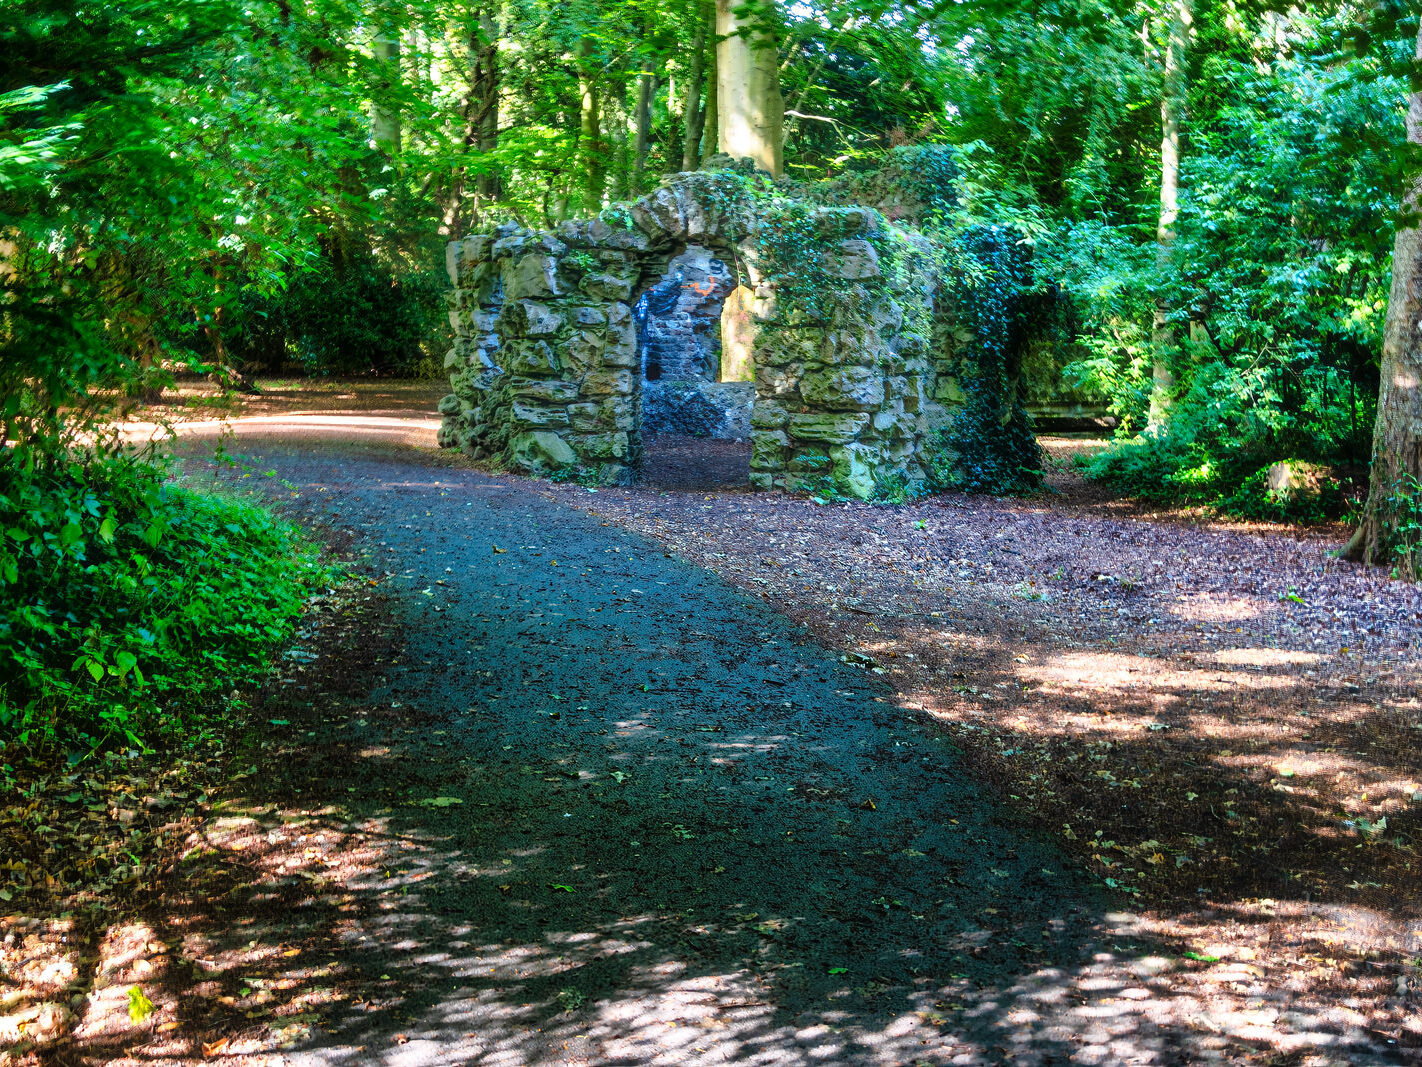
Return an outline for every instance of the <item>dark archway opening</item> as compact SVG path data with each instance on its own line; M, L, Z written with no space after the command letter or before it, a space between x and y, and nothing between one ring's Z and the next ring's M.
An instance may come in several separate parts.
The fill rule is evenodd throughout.
M739 287L735 264L728 252L692 243L649 265L634 307L641 383L643 452L642 479L649 484L676 490L749 486L750 418L754 395L749 348L739 341L747 335L742 323L745 290Z

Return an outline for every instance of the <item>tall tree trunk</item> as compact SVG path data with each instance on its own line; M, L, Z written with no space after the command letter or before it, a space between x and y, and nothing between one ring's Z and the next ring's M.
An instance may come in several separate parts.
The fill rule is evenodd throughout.
M698 168L700 160L700 145L705 116L701 106L703 87L703 70L705 62L707 27L704 15L699 21L692 45L685 95L683 152L681 167L682 171L691 171Z
M606 184L607 162L605 147L602 142L600 106L597 72L593 66L593 41L585 36L578 46L578 76L580 100L579 115L579 148L583 163L587 206L593 210L600 208Z
M718 101L719 93L718 60L719 42L716 34L712 31L707 47L705 63L705 106L702 124L702 137L699 152L698 166L718 151L719 125L719 112ZM708 21L714 24L715 13L713 1Z
M779 85L778 59L773 30L760 14L740 0L716 0L716 30L719 41L718 62L719 148L736 159L749 158L760 168L779 178L783 172L783 133L784 107Z
M499 33L498 23L487 7L480 13L478 42L474 59L474 86L478 109L475 118L477 151L484 154L495 152L498 144L500 89L500 74L498 65ZM499 172L487 166L479 174L476 186L479 206L498 198L502 192Z
M373 109L372 124L372 140L376 148L390 156L397 154L400 148L401 132L399 110L389 98L401 81L400 48L398 31L391 29L374 41L374 56L381 65L384 80Z
M1369 494L1361 523L1345 551L1345 556L1372 564L1394 564L1414 580L1422 569L1422 532L1415 528L1422 519L1422 365L1422 232L1415 224L1399 228L1395 236L1391 284L1382 355L1380 392L1374 433ZM1406 126L1408 142L1422 145L1422 90L1410 95ZM1422 174L1414 178L1403 203L1404 213L1413 216L1422 206ZM1419 28L1415 57L1422 62L1422 27Z
M635 151L631 187L633 193L640 193L645 186L645 168L650 146L651 122L651 109L658 87L659 79L654 73L644 73L639 77L638 98L635 117L636 131Z
M1162 130L1160 199L1157 234L1157 264L1162 274L1170 259L1178 213L1180 150L1180 139L1186 99L1186 62L1193 17L1192 0L1170 0L1169 21L1163 64L1163 81L1161 101L1161 120ZM1168 318L1169 308L1164 298L1157 298L1153 325L1153 379L1147 430L1163 429L1176 384L1170 361L1176 342L1175 331Z

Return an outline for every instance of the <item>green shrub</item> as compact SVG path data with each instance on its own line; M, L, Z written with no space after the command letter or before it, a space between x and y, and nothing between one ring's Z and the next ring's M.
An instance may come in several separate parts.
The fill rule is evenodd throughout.
M259 675L271 650L290 636L307 593L331 574L299 530L260 507L227 496L198 493L166 482L162 467L128 455L52 455L27 463L12 450L0 455L0 742L56 740L97 745L114 734L140 744L143 736L175 727L206 703Z
M1270 490L1269 473L1276 462L1312 466L1307 460L1288 456L1276 434L1254 415L1203 404L1197 395L1175 408L1167 430L1120 441L1082 463L1086 477L1107 483L1123 494L1147 502L1176 506L1202 506L1232 517L1279 522L1317 522L1341 516L1347 502L1337 479L1320 471L1315 493Z
M286 290L269 296L250 295L243 307L234 311L229 331L233 351L243 365L276 372L289 363L298 363L310 375L384 374L423 377L438 375L445 331L443 292L448 283L442 272L396 272L371 253L358 253L336 259L323 257L313 269L295 274Z

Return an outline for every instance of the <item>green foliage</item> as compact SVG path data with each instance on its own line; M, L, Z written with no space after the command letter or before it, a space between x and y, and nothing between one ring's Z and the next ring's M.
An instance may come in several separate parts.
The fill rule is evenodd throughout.
M971 227L954 236L958 255L972 260L976 269L961 271L957 285L944 295L952 310L950 316L965 336L956 358L957 378L967 398L949 426L936 434L928 450L928 483L933 489L998 494L1037 492L1043 485L1042 459L1023 400L1021 359L1032 335L1048 325L1055 294L1036 289L1029 248L1020 234L1002 226Z
M185 716L258 675L271 651L290 635L307 592L330 576L298 529L252 504L226 496L198 493L164 482L162 468L128 455L75 454L48 457L36 466L11 449L0 457L0 741L51 738L97 745L113 734L139 744L143 735L176 726Z
M1399 576L1415 581L1422 577L1422 481L1412 474L1403 474L1393 486L1386 503L1386 511L1396 518L1395 550L1396 562L1395 573Z
M394 271L376 255L362 250L335 262L323 256L313 268L299 273L286 288L269 295L254 292L232 312L235 356L244 368L278 371L288 362L299 363L306 372L316 375L379 373L409 376L434 376L439 366L435 349L445 323L441 296L448 283L442 272Z
M1268 470L1276 461L1315 462L1321 458L1317 447L1301 456L1289 454L1271 429L1273 413L1266 407L1251 404L1249 394L1238 391L1229 369L1215 364L1197 370L1191 393L1175 406L1168 426L1163 431L1120 440L1085 463L1086 474L1138 499L1168 505L1204 506L1234 517L1290 522L1311 522L1338 517L1345 507L1344 495L1335 478L1326 481L1316 494L1276 494L1267 489Z

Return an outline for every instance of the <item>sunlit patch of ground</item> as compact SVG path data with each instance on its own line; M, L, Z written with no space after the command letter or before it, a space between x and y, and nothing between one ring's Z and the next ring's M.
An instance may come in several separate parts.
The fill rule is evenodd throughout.
M1326 556L1326 538L1258 525L1151 521L1144 509L1094 499L1089 486L1058 504L951 498L898 508L818 508L806 501L630 491L576 503L714 569L749 593L777 603L829 645L855 655L895 685L903 707L932 714L964 749L973 767L1035 825L1046 826L1138 914L1134 921L1194 952L1156 974L1148 993L1117 990L1100 1021L1166 1013L1204 1032L1256 1041L1296 1063L1331 1054L1319 1026L1374 1032L1395 1048L1422 1048L1416 984L1422 979L1422 793L1422 710L1418 698L1422 590Z

